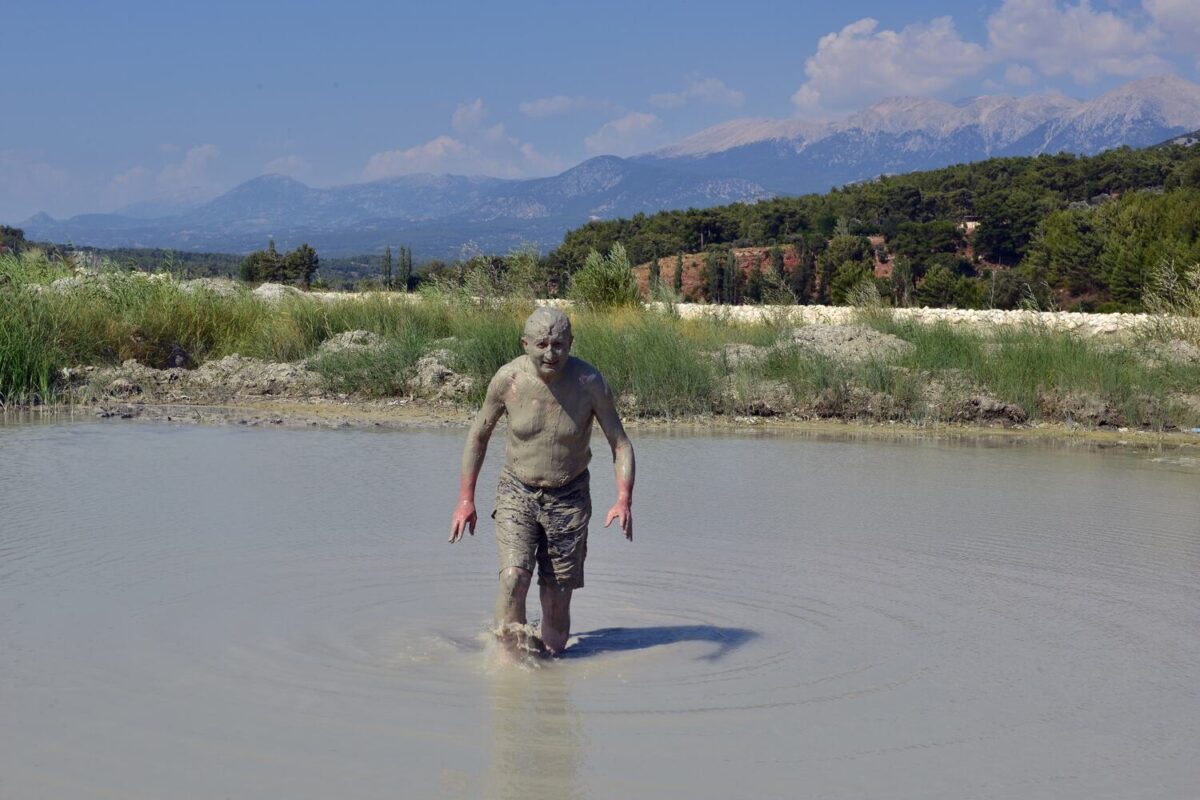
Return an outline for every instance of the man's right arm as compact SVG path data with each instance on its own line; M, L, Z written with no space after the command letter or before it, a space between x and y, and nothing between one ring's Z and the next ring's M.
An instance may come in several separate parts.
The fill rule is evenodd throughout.
M474 533L478 518L474 502L476 484L486 453L488 442L496 424L505 411L504 396L512 383L509 370L501 369L493 378L488 387L483 404L470 427L463 455L459 495L452 518L449 542L453 543L462 538L465 532Z

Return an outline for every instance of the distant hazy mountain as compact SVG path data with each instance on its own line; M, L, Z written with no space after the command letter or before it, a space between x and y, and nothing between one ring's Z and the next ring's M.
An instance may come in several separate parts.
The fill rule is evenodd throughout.
M158 196L121 207L113 213L117 215L142 219L154 219L178 215L193 209L214 198L213 193L198 187L190 187L170 194Z
M567 230L593 218L607 218L688 206L704 207L739 201L752 201L771 196L761 186L741 178L684 174L648 164L608 156L593 158L555 177L527 180L507 180L485 177L416 175L324 189L313 188L287 177L269 174L246 182L207 203L177 215L153 218L114 214L88 214L57 221L41 213L21 224L29 238L105 247L134 246L241 252L263 247L270 235L281 248L307 241L324 254L342 255L380 250L387 244L405 243L423 257L457 257L464 246L500 252L532 240L544 249L558 243Z
M544 249L557 245L566 231L589 220L676 208L701 207L816 191L885 174L928 169L1000 155L1028 155L1063 150L1087 155L1120 145L1147 146L1200 129L1200 86L1179 78L1163 77L1134 81L1086 103L1054 93L1024 97L983 96L955 103L912 97L888 98L844 119L818 123L796 120L736 120L709 128L670 147L628 160L609 156L590 159L556 176L525 181L446 175L415 175L321 190L277 174L255 178L202 205L182 198L175 208L141 204L118 213L81 215L60 222L41 213L21 224L29 238L101 246L139 246L243 253L263 246L270 235L282 249L307 241L325 255L379 252L387 244L407 244L422 258L458 256L464 247L499 252L532 240Z

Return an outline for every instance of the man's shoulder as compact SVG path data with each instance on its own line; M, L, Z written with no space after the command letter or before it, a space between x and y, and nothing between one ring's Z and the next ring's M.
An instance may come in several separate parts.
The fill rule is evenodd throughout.
M529 357L522 355L514 358L500 367L497 371L496 375L515 373L521 372L522 363Z
M503 385L513 383L523 372L521 361L527 357L522 356L513 359L500 367L496 372L490 382L493 387L499 387Z
M606 385L603 377L597 368L582 359L571 355L570 360L572 376L581 387L603 390Z

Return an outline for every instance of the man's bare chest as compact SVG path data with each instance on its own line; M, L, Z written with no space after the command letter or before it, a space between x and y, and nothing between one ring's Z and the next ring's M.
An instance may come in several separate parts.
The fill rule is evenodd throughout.
M587 393L575 387L567 386L550 387L540 381L529 381L515 387L506 403L510 434L520 440L546 439L551 441L580 439L589 436L592 424L593 408Z

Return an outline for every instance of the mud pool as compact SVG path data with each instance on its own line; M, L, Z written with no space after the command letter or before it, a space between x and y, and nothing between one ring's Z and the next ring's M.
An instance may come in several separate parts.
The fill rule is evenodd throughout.
M0 798L781 797L868 798L1179 798L1196 796L1200 772L1200 468L1185 459L1027 445L863 442L777 436L635 434L639 470L633 543L593 522L585 588L575 595L573 645L559 662L505 664L484 635L495 591L495 548L488 514L503 446L495 440L481 482L479 532L456 546L446 544L463 432L287 431L106 422L0 426ZM613 502L613 479L602 440L591 468L597 517Z

